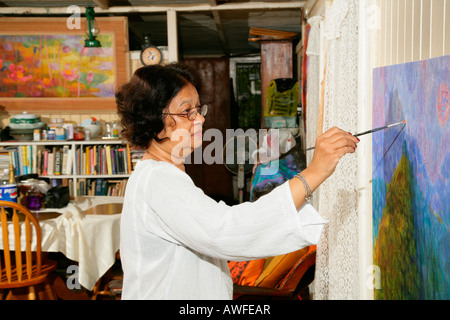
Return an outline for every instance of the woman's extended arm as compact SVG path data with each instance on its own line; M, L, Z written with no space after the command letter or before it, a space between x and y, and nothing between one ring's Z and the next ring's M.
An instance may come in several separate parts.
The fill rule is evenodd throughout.
M301 173L309 187L311 191L311 193L333 173L340 159L346 154L355 152L359 139L348 133L336 127L333 127L321 135L317 138L313 158L309 166L304 170ZM304 204L307 193L306 187L300 178L295 177L289 181L289 183L293 200L296 207L298 209Z

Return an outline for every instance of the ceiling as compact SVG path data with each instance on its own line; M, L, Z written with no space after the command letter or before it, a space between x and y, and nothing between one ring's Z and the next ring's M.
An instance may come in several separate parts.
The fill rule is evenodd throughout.
M249 41L249 32L251 27L283 31L295 32L299 35L293 43L297 43L301 35L301 21L302 11L306 1L284 0L280 1L224 0L128 0L86 0L82 1L70 0L42 0L37 1L25 0L0 0L0 16L21 16L25 17L48 16L70 16L66 12L67 6L76 5L80 7L83 14L86 6L93 6L97 16L128 16L130 50L140 50L144 40L144 34L149 34L153 45L164 46L168 45L167 32L167 10L176 10L178 37L178 47L180 57L195 56L243 56L261 52L258 41Z

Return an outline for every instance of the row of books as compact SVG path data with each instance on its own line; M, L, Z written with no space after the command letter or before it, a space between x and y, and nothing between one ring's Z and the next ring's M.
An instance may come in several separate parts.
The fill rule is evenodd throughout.
M76 191L78 196L124 196L124 194L127 182L127 179L114 179L92 178L79 178L77 181L77 189Z
M70 150L69 146L46 148L40 145L20 145L22 146L7 147L10 155L10 160L14 166L16 176L31 174L37 174L45 176L58 175L68 175L72 173L72 162L73 158L70 154Z
M131 174L133 167L131 160L130 149L128 145L126 146L95 145L91 146L78 146L75 153L76 163L76 170L79 175L95 175L99 174L103 175L124 174Z
M69 192L71 197L78 196L124 196L127 180L126 178L120 179L92 178L77 178L76 188L74 191L73 178L64 178L62 179L50 179L50 185L53 187L60 185L69 187Z
M100 175L131 174L137 160L142 157L142 153L136 151L128 146L108 145L78 146L75 150L75 157L69 145L48 147L40 145L26 145L22 146L8 147L9 159L13 163L15 170L15 175L17 176L35 173L41 176L66 175Z

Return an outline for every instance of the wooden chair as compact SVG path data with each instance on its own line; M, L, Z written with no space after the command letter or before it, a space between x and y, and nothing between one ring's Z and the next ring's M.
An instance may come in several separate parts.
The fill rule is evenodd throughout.
M265 280L257 282L255 286L250 286L234 285L234 300L259 299L274 299L281 300L304 299L308 299L308 286L314 279L316 256L316 246L311 246L305 249L306 253L299 255L301 250L285 255L285 261L294 263L288 265L281 263L277 263L270 273L265 275Z
M52 289L49 284L48 277L51 272L56 269L56 261L50 261L42 262L41 243L41 230L37 219L27 208L19 204L12 202L0 200L0 223L2 231L3 247L3 260L0 256L0 291L9 291L6 300L13 295L12 290L22 288L28 288L29 291L28 298L32 300L36 300L36 293L35 286L40 285L44 285L46 293L49 299L55 299ZM6 208L9 208L12 213L9 223ZM10 236L14 242L14 250L10 250ZM32 252L32 247L33 239L36 239L36 249ZM8 224L12 224L13 230L10 235L8 228ZM21 226L23 222L25 231L22 235L21 233ZM25 248L22 248L21 242L24 238ZM2 294L0 294L0 299L3 299Z

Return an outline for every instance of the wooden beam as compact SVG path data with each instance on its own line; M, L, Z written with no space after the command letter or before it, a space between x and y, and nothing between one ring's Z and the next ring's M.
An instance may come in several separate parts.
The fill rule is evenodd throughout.
M282 31L267 29L251 27L250 30L249 35L252 36L256 36L256 38L251 38L248 40L252 41L273 40L290 40L294 39L299 35L295 32L292 32Z
M216 27L220 41L221 41L222 47L226 55L230 55L230 50L228 45L226 39L223 27L221 16L219 11L212 11L213 16ZM209 5L210 3L211 7L216 7L217 5L217 1L215 0L209 0Z
M168 10L167 13L167 26L168 48L168 61L169 63L174 62L178 62L178 43L177 20L177 12L174 10Z
M109 0L93 0L95 4L99 7L103 9L108 9L109 7Z
M209 4L185 5L176 5L164 6L160 5L150 6L115 6L104 9L105 8L95 8L96 14L145 13L167 12L169 9L178 12L221 11L244 10L260 10L283 9L301 9L305 7L307 0L301 0L303 1L285 2L278 2L274 3L270 2L254 2L232 3L224 4L213 6ZM15 15L32 14L59 15L62 14L67 14L67 7L0 7L0 14L11 14ZM81 11L84 12L85 7L80 6Z

